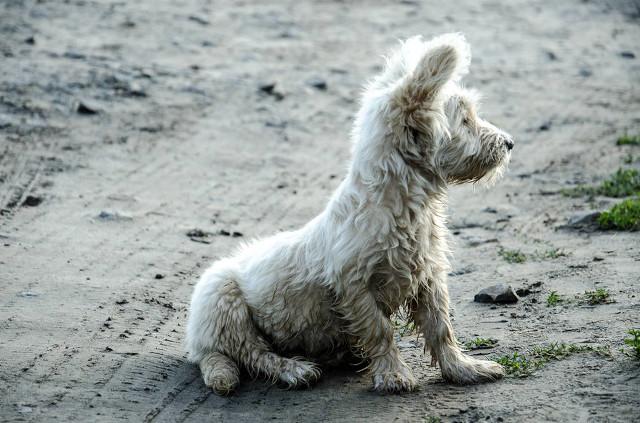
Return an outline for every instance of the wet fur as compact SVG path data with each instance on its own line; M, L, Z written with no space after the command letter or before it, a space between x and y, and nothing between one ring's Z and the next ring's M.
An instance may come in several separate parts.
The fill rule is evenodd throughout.
M406 41L388 58L385 70L366 87L352 133L352 161L348 173L321 214L297 231L285 232L242 246L235 254L214 263L200 278L192 297L185 343L190 361L199 364L206 384L222 395L232 392L239 382L239 366L290 387L307 386L321 375L317 362L334 362L350 351L366 360L375 390L390 392L414 390L418 384L394 343L390 315L404 307L420 330L433 361L439 363L444 379L463 384L499 379L504 371L496 362L478 360L462 353L455 338L449 317L449 301L446 280L449 269L445 216L448 184L494 180L506 167L512 142L508 135L477 116L477 93L464 89L459 82L468 69L470 58L469 46L460 34L447 34L426 42L417 36ZM291 356L301 353L306 359Z

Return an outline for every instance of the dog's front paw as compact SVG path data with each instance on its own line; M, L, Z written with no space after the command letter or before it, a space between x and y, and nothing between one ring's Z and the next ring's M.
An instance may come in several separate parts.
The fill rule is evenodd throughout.
M484 382L490 382L495 381L503 377L505 373L504 368L499 364L493 361L480 360L460 353L452 362L440 362L443 377L449 381L460 384L470 384Z
M375 374L373 376L373 390L378 392L393 393L414 391L417 387L417 381L409 369L405 367L398 371L393 371Z
M285 360L282 370L278 376L279 381L291 389L302 387L308 387L320 377L320 370L314 363L298 359L285 359Z

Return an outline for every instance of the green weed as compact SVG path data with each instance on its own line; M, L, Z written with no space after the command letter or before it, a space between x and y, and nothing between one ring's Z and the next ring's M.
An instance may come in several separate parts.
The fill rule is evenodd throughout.
M488 338L482 338L478 337L466 343L465 342L465 347L470 350L482 349L491 348L495 347L498 343L497 340Z
M631 357L635 356L636 359L640 359L640 329L630 329L627 333L633 337L629 338L625 338L623 342L631 348L631 353L624 350L622 352Z
M582 185L575 187L563 189L560 192L564 195L570 197L592 196L599 195L616 198L626 197L640 192L640 172L636 169L624 169L620 168L612 175L598 186L588 186Z
M563 302L563 300L559 294L558 295L556 291L552 291L547 298L547 306L550 307L558 305L561 302Z
M603 304L613 302L611 295L606 288L598 288L593 291L585 291L584 297L588 304L592 305Z
M564 359L574 354L579 353L592 352L602 357L611 358L610 348L606 347L558 343L554 343L541 347L534 347L528 356L517 351L507 355L500 357L495 360L504 367L507 375L517 377L527 377L550 361L555 361Z
M602 212L598 218L598 223L601 229L610 229L635 231L640 229L640 197L625 200L613 206L610 210Z
M519 250L508 250L501 247L498 251L498 253L503 259L509 263L524 263L526 260L526 255Z
M626 134L620 137L619 137L617 141L616 140L616 145L634 145L636 146L640 145L640 135L628 135Z

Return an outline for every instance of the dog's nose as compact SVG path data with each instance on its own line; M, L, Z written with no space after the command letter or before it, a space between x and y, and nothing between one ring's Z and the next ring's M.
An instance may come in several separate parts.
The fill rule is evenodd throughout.
M505 142L505 145L508 150L512 150L514 146L514 142L513 139L509 138L506 138L504 142Z

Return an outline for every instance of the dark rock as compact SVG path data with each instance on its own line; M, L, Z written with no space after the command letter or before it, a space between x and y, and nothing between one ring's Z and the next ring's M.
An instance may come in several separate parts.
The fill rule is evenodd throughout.
M630 59L634 59L636 57L634 53L629 51L624 51L620 53L620 56L624 58Z
M284 99L284 94L276 89L276 83L274 82L270 82L268 83L264 83L260 85L259 86L259 91L264 94L274 97L277 101Z
M159 274L156 274L154 278L158 280L163 279L165 276L163 274L157 273Z
M241 232L235 231L233 232L232 232L231 236L235 238L236 237L241 237L244 235Z
M592 76L593 72L589 69L585 68L581 68L579 72L579 75L583 77L588 77Z
M188 19L191 21L198 23L205 26L210 24L209 20L203 17L194 15L190 15Z
M120 300L115 301L115 304L120 305L128 304L128 300L124 299L120 299Z
M63 54L63 57L71 59L79 60L83 60L86 59L86 55L78 52L72 51L68 51Z
M276 128L280 129L284 129L287 127L288 123L287 121L273 122L275 121L267 121L266 123L265 121L265 126L268 127Z
M41 197L34 196L32 195L28 195L25 199L22 204L23 206L34 207L35 207L41 204L43 200Z
M31 45L35 45L36 42L34 37L32 36L30 36L24 40L25 43Z
M76 107L77 114L78 113L82 115L94 115L98 113L98 110L92 106L90 106L83 102L79 102Z
M605 260L605 258L601 256L594 256L592 260L596 262Z
M581 230L595 230L597 227L597 222L601 212L587 212L589 213L580 214L570 217L566 225L563 225L562 228L574 229Z
M309 80L308 79L307 84L319 90L324 91L328 88L328 85L326 81L320 78L313 78Z
M475 267L471 265L469 265L450 272L449 272L448 276L458 276L474 272L475 271Z
M557 60L557 57L555 53L551 51L546 51L546 54L549 59L550 60L554 61Z
M474 301L482 303L512 304L518 302L518 297L511 286L503 283L482 289L479 293L474 296Z
M193 229L189 231L185 234L189 237L194 237L199 238L206 237L211 234L208 232L206 232L200 229Z
M548 121L540 125L538 129L540 131L548 131L551 127L551 123L552 122Z
M104 211L101 211L97 217L102 220L107 221L125 221L132 220L132 217L119 213L119 212L103 210Z

